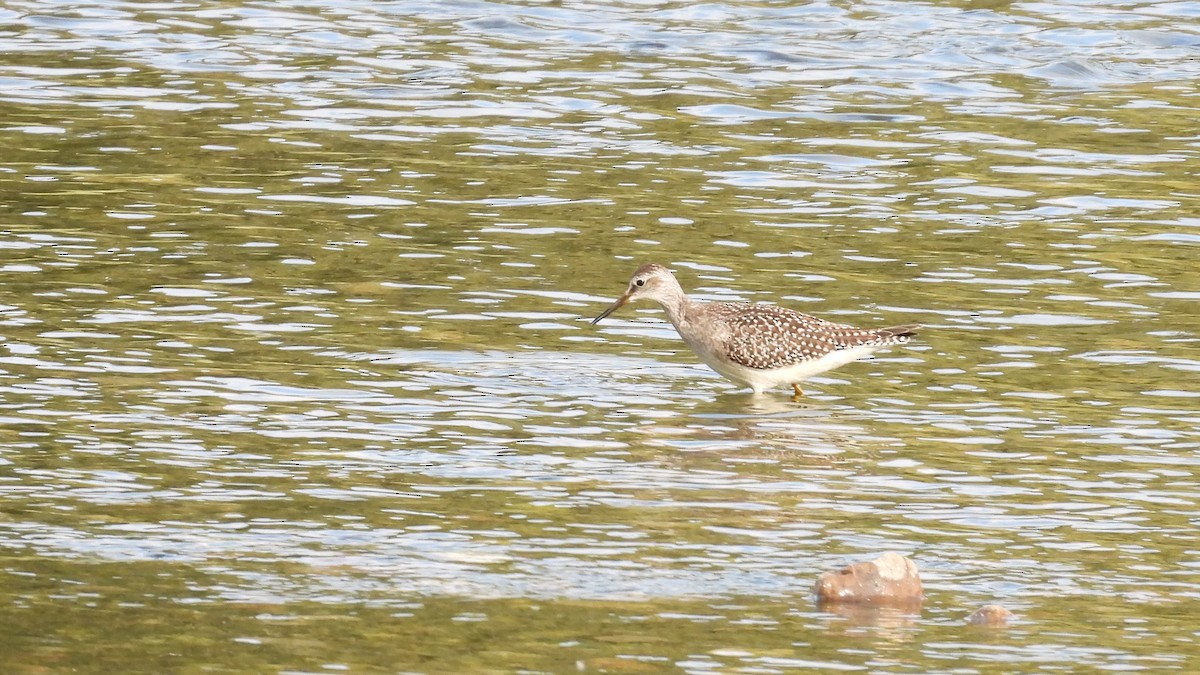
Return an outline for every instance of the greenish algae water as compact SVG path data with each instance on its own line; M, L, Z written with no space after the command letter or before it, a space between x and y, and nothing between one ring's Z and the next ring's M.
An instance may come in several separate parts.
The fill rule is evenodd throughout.
M15 3L0 9L0 503L0 662L5 672L1088 672L1096 670L1193 671L1200 661L1195 618L1200 610L1198 344L1197 5L1187 2L1139 3L371 3L319 1L274 3ZM857 325L926 324L921 340L812 380L798 405L783 391L756 399L698 365L654 307L629 307L597 328L589 325L640 261L668 263L698 297L775 302ZM918 612L820 609L809 594L817 574L888 550L909 554L921 567L928 597ZM995 601L1020 617L1005 630L964 626L967 614Z

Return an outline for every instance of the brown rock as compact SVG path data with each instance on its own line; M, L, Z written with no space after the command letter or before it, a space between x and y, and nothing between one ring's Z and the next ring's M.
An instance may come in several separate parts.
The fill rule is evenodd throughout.
M889 605L917 605L922 601L923 589L916 564L909 559L896 553L888 552L872 561L856 563L837 571L823 573L816 582L815 591L819 603L843 603Z
M993 604L989 604L981 607L971 614L967 619L967 623L975 625L994 626L1003 626L1007 625L1009 621L1015 618L1014 613L999 605Z

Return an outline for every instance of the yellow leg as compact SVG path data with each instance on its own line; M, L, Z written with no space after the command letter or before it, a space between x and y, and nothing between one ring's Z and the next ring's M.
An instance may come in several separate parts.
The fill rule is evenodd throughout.
M804 393L799 384L792 383L792 385L794 392L794 398L798 399L804 397Z

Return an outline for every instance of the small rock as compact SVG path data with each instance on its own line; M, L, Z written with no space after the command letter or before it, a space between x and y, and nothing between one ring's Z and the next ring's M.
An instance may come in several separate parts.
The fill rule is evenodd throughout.
M981 607L971 614L967 619L967 623L975 625L994 626L1003 626L1008 624L1015 616L1012 612L999 605L993 604L989 604Z
M916 564L909 559L896 553L888 552L872 561L856 563L837 571L823 573L816 582L815 591L819 603L860 603L886 605L913 605L921 603L923 590Z

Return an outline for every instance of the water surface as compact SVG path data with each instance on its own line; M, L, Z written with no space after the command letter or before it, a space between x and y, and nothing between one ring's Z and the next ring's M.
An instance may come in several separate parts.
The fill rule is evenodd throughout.
M53 3L34 0L0 7L0 332L1 656L6 672L489 672L1000 672L1196 669L1200 465L1197 148L1198 3L492 2ZM641 261L667 263L698 298L773 302L860 326L925 323L922 339L809 381L800 404L781 391L756 399L697 364L655 307L634 306L590 327ZM928 594L921 612L841 612L815 606L809 592L817 574L891 549L921 566ZM1021 621L1001 631L964 626L967 614L988 601L1009 606Z

